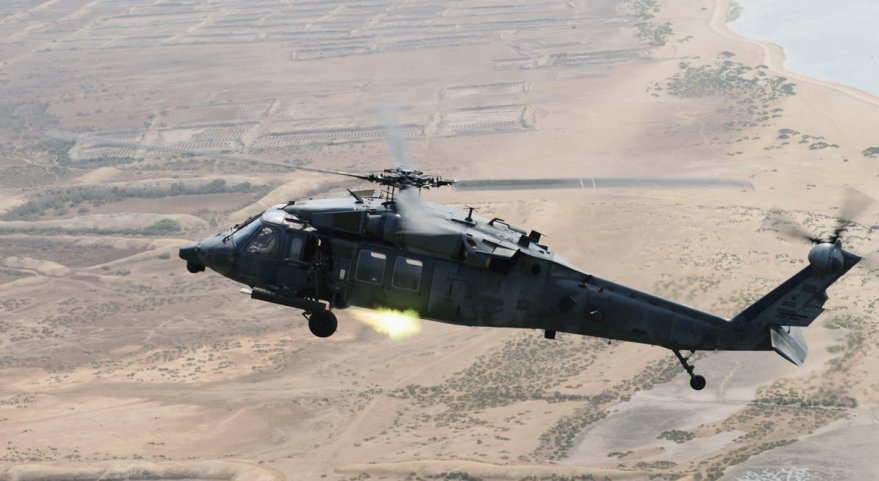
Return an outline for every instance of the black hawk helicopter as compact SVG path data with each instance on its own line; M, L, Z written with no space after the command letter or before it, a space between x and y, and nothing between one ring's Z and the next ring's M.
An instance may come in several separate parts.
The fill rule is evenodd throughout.
M690 358L697 350L774 351L797 366L803 363L808 351L800 328L810 325L823 311L827 288L859 262L861 257L842 248L841 238L848 222L842 219L831 237L822 240L791 226L787 232L816 244L808 253L808 265L739 314L727 319L600 278L566 262L542 242L540 232L524 230L499 218L487 218L421 201L420 190L443 187L465 190L631 187L711 187L752 188L750 182L720 179L689 179L580 178L453 180L428 175L412 168L401 134L389 128L388 139L397 166L378 173L362 174L298 166L239 156L179 150L163 146L133 145L141 149L196 154L340 175L379 184L378 193L348 190L348 197L292 201L275 206L224 231L181 248L179 254L193 274L209 269L250 287L251 298L301 309L314 336L330 337L338 329L334 310L352 306L416 311L420 318L461 325L537 329L550 339L563 332L662 346L671 349L690 377L690 386L697 391L706 387L705 377L695 374Z

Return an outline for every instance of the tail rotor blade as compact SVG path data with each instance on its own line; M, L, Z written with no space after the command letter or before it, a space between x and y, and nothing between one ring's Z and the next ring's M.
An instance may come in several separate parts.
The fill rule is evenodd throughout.
M876 201L871 197L853 188L847 188L842 205L839 211L836 228L834 229L833 240L839 238L855 220L855 219Z
M819 237L806 230L806 229L786 215L779 211L773 211L764 221L764 228L776 231L790 238L809 242L815 244L823 242Z

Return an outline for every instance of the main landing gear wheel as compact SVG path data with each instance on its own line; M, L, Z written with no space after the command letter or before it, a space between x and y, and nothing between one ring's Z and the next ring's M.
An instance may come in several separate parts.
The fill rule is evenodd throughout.
M697 390L702 390L706 385L706 381L704 377L700 375L693 375L690 380L690 385L692 389Z
M338 325L336 316L331 312L326 310L313 313L308 317L309 330L316 336L322 338L330 337L336 330Z
M706 385L706 379L700 375L694 374L694 366L688 361L696 352L691 350L689 355L685 357L676 349L671 349L680 362L690 377L690 384L691 388L698 391L704 389Z

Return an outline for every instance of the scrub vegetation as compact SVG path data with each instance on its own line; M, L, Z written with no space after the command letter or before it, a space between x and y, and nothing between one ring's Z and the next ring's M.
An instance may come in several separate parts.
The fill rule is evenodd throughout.
M741 15L744 9L740 4L733 0L730 4L726 16L726 23L732 22L738 19Z
M88 206L98 206L117 202L127 199L153 199L189 195L200 195L226 193L255 193L264 194L269 188L264 185L254 185L248 182L230 184L221 178L202 185L188 185L178 181L167 186L133 187L106 186L94 185L67 188L62 190L50 191L28 201L8 211L2 216L2 220L22 220L42 215L47 211L54 210L56 214L63 215L70 209L75 209L81 214L87 212Z
M672 441L679 444L684 443L691 440L695 438L695 434L691 432L687 431L679 430L672 430L668 431L664 431L660 433L657 439L666 439Z
M635 24L638 29L637 39L647 42L650 46L664 46L668 37L672 35L674 31L670 22L657 23L655 22L644 22L644 23Z
M667 40L674 32L671 22L658 22L654 21L655 16L660 12L660 4L655 0L634 0L627 3L626 7L637 19L642 21L635 24L638 30L636 35L639 40L646 42L652 46L661 46L665 45Z
M453 376L442 384L431 386L411 384L391 392L390 396L402 399L411 399L420 407L444 405L446 409L435 417L434 421L445 424L461 419L469 413L491 408L501 407L524 401L541 400L552 403L570 401L591 401L591 397L566 391L564 384L572 377L586 370L606 347L608 343L587 337L578 337L547 349L546 340L534 335L507 341L499 351L481 357L471 366Z
M722 52L713 63L698 65L688 62L679 62L679 72L666 81L667 91L672 95L684 98L695 98L711 96L725 96L748 101L751 107L763 106L768 107L768 103L783 97L795 94L795 84L788 82L786 77L773 75L767 72L767 68L764 64L753 68L732 60L734 54L730 52Z
M424 478L417 476L413 478L407 476L406 480L419 481L433 480L452 481L482 481L485 479L468 473L467 472L456 472L440 473L439 475L431 476ZM549 475L535 476L528 476L523 478L519 478L515 481L599 481L599 478L586 474L569 476L554 474Z
M630 399L636 392L649 389L658 384L668 382L680 373L680 367L675 359L664 359L648 366L634 377L598 395L591 397L589 401L579 408L571 415L563 417L554 425L540 436L540 443L538 447L532 454L533 459L540 461L555 461L566 458L575 444L576 436L591 424L605 418L611 406Z
M759 65L753 68L732 60L736 54L726 51L720 53L713 62L700 64L690 61L683 61L678 64L679 70L676 74L662 82L655 83L650 89L654 91L664 91L670 95L684 99L720 98L724 105L717 109L717 113L727 115L730 119L723 127L728 130L740 130L744 128L764 125L772 118L780 117L782 110L773 106L784 97L795 95L795 85L785 77L771 74L765 65Z
M875 146L871 146L863 150L862 153L865 157L872 158L873 158L877 155L879 155L879 147Z

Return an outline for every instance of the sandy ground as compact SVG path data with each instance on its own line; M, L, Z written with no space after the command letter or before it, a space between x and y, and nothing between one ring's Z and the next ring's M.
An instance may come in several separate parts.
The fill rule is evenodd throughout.
M426 322L415 336L394 341L362 324L356 311L340 312L340 331L329 339L314 339L297 311L249 300L234 283L214 274L189 275L176 249L281 201L331 195L359 185L319 174L80 142L69 159L69 144L47 141L48 130L91 132L90 138L162 144L183 149L247 153L276 161L354 171L376 171L390 163L372 107L379 99L396 103L418 168L451 178L654 175L747 178L756 190L426 193L424 198L541 231L554 251L592 273L730 317L803 267L809 247L765 228L768 211L779 208L814 232L831 232L847 186L879 199L878 161L861 153L879 142L864 126L879 124L879 100L860 91L786 73L780 48L739 38L724 25L729 0L591 2L318 2L27 0L0 6L0 331L0 480L145 478L238 480L595 479L875 479L875 470L864 461L879 447L874 431L879 387L875 296L878 271L859 267L831 288L827 311L805 334L811 350L805 367L798 369L772 353L702 353L695 363L710 384L694 393L669 352L659 348L564 336L552 343L536 332L465 328ZM876 253L877 208L860 213L845 243L859 253ZM259 186L249 191L147 197L143 190L203 185L216 179ZM707 93L698 81L676 89L673 79L693 68L724 87ZM741 89L712 68L727 60L758 87ZM795 83L793 96L771 89L772 81ZM176 223L174 232L149 232L161 220ZM38 214L15 214L42 200Z

